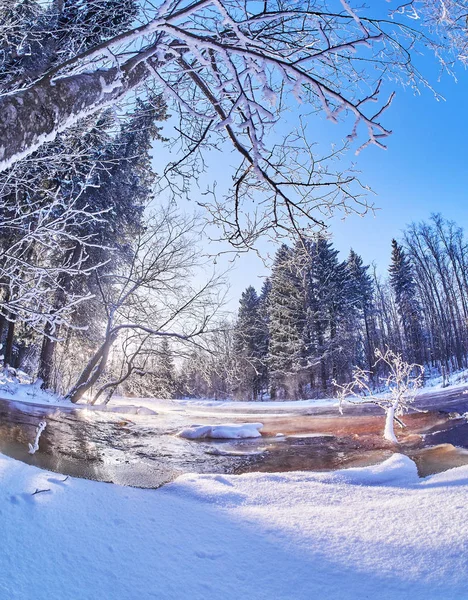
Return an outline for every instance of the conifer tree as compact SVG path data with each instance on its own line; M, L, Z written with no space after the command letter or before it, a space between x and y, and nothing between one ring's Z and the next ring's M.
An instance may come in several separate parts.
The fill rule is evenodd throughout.
M242 293L234 335L234 348L238 362L238 377L239 381L238 392L241 396L246 395L249 399L256 400L262 392L266 381L266 341L267 335L266 324L262 317L261 308L261 302L254 287L250 286Z
M76 227L70 232L77 239L92 239L92 246L85 249L79 241L64 251L66 256L57 258L73 263L81 253L86 252L86 265L88 273L72 277L64 276L60 282L60 287L56 290L54 304L58 310L69 293L89 293L90 299L76 308L72 323L78 332L84 332L88 340L94 337L94 331L99 325L102 308L99 302L100 294L99 287L103 285L103 275L115 266L116 262L124 262L129 259L130 242L143 225L142 219L144 209L151 197L154 175L151 165L150 151L153 140L160 137L160 129L155 122L165 119L165 105L161 97L157 96L145 102L138 100L133 114L124 123L119 134L113 141L101 134L95 136L92 130L86 143L94 155L95 175L79 198L78 207L86 207L99 215L97 219ZM50 386L57 334L47 323L41 351L38 374L46 388ZM89 271L99 269L99 282ZM96 128L104 127L105 123L98 122Z
M281 245L276 255L270 279L271 287L268 297L269 337L268 361L270 385L270 393L272 398L297 398L302 396L301 376L304 360L304 333L305 319L304 290L301 278L298 272L294 251L285 245Z
M352 313L353 307L350 295L350 280L345 263L340 262L338 258L338 252L326 238L320 235L315 240L308 242L302 254L305 258L304 276L305 281L307 316L307 328L306 332L308 361L312 387L316 387L316 376L320 377L322 390L326 391L331 377L336 379L345 356L350 350L350 329L347 325Z
M153 392L156 396L167 399L173 398L175 393L176 385L175 365L169 342L167 338L163 338L160 346L159 357L157 363L155 377L155 388Z
M406 346L406 354L409 361L424 365L424 350L423 341L422 322L419 303L417 297L417 289L412 265L403 247L394 239L392 241L392 248L391 263L389 268L390 278L390 283L394 292L399 315L402 323Z
M375 357L375 319L374 296L374 287L372 278L368 272L369 266L365 266L361 257L351 248L347 263L347 267L350 278L350 289L351 299L354 304L356 311L357 322L356 334L359 341L355 360L353 362L353 366L363 366L372 373L373 366L376 362ZM361 347L363 356L361 358Z

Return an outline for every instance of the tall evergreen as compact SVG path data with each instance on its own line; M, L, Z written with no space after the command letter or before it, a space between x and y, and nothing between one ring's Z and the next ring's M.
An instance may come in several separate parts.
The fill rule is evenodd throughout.
M238 362L239 394L254 400L260 396L266 383L266 342L268 334L261 310L261 302L254 287L250 286L242 293L234 335L234 348Z
M372 372L375 361L376 327L375 320L374 287L373 281L371 276L368 272L369 266L365 266L361 257L351 248L347 263L350 280L350 289L351 299L354 305L358 322L355 331L357 341L356 354L353 366L356 365L362 366Z
M306 331L308 364L312 387L317 387L317 378L320 379L322 390L326 391L332 378L337 379L345 358L350 351L350 329L347 325L353 309L350 293L350 283L349 274L346 268L346 264L339 261L338 252L326 238L320 235L316 239L307 243L302 253L305 257L305 266L304 271L307 314L307 327Z
M14 81L16 87L24 86L66 59L112 37L131 26L141 7L138 0L65 0L49 2L30 0L19 2L8 0L1 8L2 33L6 34L0 53L0 80L3 84ZM12 203L8 201L9 188L8 173L2 175L2 212L3 222L8 222L8 211L12 208L16 218L23 213L23 223L13 234L17 245L21 242L22 230L33 231L43 207L46 212L52 199L60 198L64 210L86 187L89 175L96 167L99 160L97 149L103 149L109 141L108 131L112 124L109 119L109 112L84 119L32 154L28 160L15 165L15 171ZM16 299L7 276L0 279L0 339L8 319L5 359L11 363L14 345L18 343L19 328L15 333L15 323L26 326L32 322L37 332L42 323L45 336L39 372L48 386L51 378L52 360L56 337L60 334L56 325L51 323L57 313L77 291L71 288L80 285L73 276L65 274L83 258L83 249L71 244L71 238L65 242L62 255L53 254L42 244L27 244L22 264L31 266L29 271L19 276L37 291L39 286L46 289L34 306L24 306L17 301L26 295L19 290ZM2 245L11 244L11 232L2 228ZM14 313L9 307L15 299L18 307ZM36 279L30 274L35 266L39 274ZM47 276L48 272L58 274L56 279ZM60 208L53 217L60 220ZM86 255L87 268L91 264ZM38 325L42 313L43 318Z
M119 134L112 140L91 129L85 142L94 161L94 176L80 196L76 207L90 210L98 215L95 220L72 226L69 233L77 241L65 250L65 256L56 259L68 261L72 266L84 252L87 270L98 269L95 273L70 276L63 276L55 293L54 305L56 310L63 306L69 294L90 294L90 300L76 307L72 322L77 332L84 331L87 339L92 340L102 318L102 307L99 301L103 281L112 282L108 279L103 280L103 275L114 269L116 262L125 262L129 257L130 240L143 226L143 211L151 197L154 175L151 165L150 153L152 142L160 136L160 128L155 124L165 118L165 105L161 97L157 96L145 102L138 100L134 111L122 126ZM43 381L44 387L50 387L58 331L52 331L50 325L46 325L39 363L38 375ZM106 124L104 115L96 125L98 130ZM80 240L90 239L93 245L84 247Z
M270 385L270 394L272 398L297 398L302 396L302 383L301 378L304 361L304 340L305 314L303 282L298 271L294 252L284 244L277 251L270 278L271 286L268 302L269 335L268 361Z
M401 321L405 338L407 359L420 364L424 364L424 344L422 328L422 320L419 303L417 297L417 288L411 263L403 247L393 238L392 243L391 263L389 268L390 278L390 283L394 292L398 311Z
M174 397L176 386L175 366L173 357L168 338L163 338L160 348L156 369L153 393L157 396L169 399Z

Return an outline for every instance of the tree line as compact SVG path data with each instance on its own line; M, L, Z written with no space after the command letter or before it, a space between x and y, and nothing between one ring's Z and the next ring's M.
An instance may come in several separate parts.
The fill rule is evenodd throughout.
M393 239L389 246L390 260L387 277L379 276L375 267L366 266L361 257L352 249L344 262L328 237L319 234L312 240L299 242L293 248L283 244L277 252L271 270L259 293L251 285L242 293L236 322L215 340L223 357L223 365L211 357L198 355L199 366L191 375L193 394L254 400L269 397L276 399L294 399L320 397L334 393L333 381L341 384L349 382L355 368L363 369L369 373L372 386L377 387L384 374L375 353L389 349L408 362L424 366L426 374L446 374L468 366L468 246L462 228L436 214L429 221L410 225L400 241Z

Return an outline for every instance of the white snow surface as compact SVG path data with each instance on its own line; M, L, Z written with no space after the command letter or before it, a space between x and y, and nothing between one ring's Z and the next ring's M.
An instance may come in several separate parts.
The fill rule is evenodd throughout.
M197 399L171 399L128 397L114 396L108 405L88 405L84 399L75 405L62 397L49 391L42 390L40 381L33 382L27 374L19 370L3 369L0 373L0 398L18 402L49 406L85 408L86 410L119 413L130 415L154 415L170 412L178 412L207 417L223 413L225 418L233 417L239 418L243 412L247 417L255 410L256 418L261 419L263 415L267 417L278 412L287 412L292 414L314 408L325 407L338 409L339 403L336 398L329 398L302 400L278 401L244 401ZM468 379L468 370L455 373L450 376L450 384L444 387L440 376L429 379L424 387L418 390L418 396L435 391L441 390L445 391L466 388Z
M178 436L188 439L203 439L207 438L216 439L235 439L256 438L261 437L260 429L263 427L263 423L242 423L240 424L199 425L193 425L180 431Z
M445 381L443 377L438 375L430 378L425 381L424 386L418 390L419 394L429 391L426 389L430 387L430 391L448 389L446 388L454 389L466 386L468 382L468 369L461 369L463 370L456 371L446 376Z
M71 406L70 402L64 400L58 396L41 389L42 380L33 382L29 375L20 370L8 368L0 369L0 398L10 400L27 403L45 405L64 406L62 405Z
M33 382L30 376L23 371L10 368L5 368L0 370L0 398L17 402L46 406L52 406L72 408L80 408L93 411L100 411L117 413L121 413L127 415L155 415L159 414L154 410L154 403L152 404L153 408L144 403L140 405L129 404L129 398L126 398L124 403L120 402L115 404L103 405L89 405L85 401L75 404L61 396L50 391L41 389L42 381L39 379Z
M230 475L185 475L159 490L145 490L59 476L0 455L0 521L2 544L0 555L0 598L11 600L93 600L97 598L117 600L238 600L244 598L259 600L354 600L367 597L382 600L462 600L468 597L468 520L466 516L468 466L419 480L413 462L397 453L380 465L330 473L294 473Z

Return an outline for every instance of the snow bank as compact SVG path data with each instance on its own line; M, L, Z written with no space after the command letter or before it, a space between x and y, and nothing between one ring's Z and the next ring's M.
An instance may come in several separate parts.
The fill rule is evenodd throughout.
M158 490L145 490L64 477L0 456L0 530L3 536L0 557L0 598L19 600L81 599L144 600L238 600L242 598L290 600L377 598L381 600L461 600L467 597L468 573L468 522L466 518L468 466L417 481L407 459L396 455L377 467L331 473L248 474L239 476L187 475Z
M294 410L301 410L316 407L338 407L339 403L336 398L324 398L320 399L298 400L258 401L243 401L221 400L195 399L179 399L171 401L187 408L211 408L213 407L230 410L240 410L253 408L267 412L271 410L275 411L283 409ZM161 402L158 398L156 401Z
M244 423L240 424L201 425L193 425L183 430L178 433L179 436L188 439L203 439L207 438L220 439L235 439L256 438L261 437L260 429L263 427L263 423Z
M30 376L20 370L8 367L0 370L0 399L12 400L18 402L38 404L42 405L67 406L71 406L71 403L52 393L41 389L42 381L39 379L33 382Z
M417 469L415 464L411 459L404 455L400 454L393 454L390 458L380 464L359 468L352 468L340 471L332 478L348 484L397 486L416 484L419 480Z
M437 390L454 389L466 386L468 382L468 369L462 369L449 374L445 378L440 375L437 375L425 380L424 385L419 391L420 394L427 392L427 388L431 388L431 390Z
M159 414L155 410L145 405L141 406L130 404L120 402L116 405L109 404L105 405L89 405L84 401L80 403L74 404L60 396L49 391L41 389L42 382L40 379L33 381L29 375L19 370L8 367L0 370L0 399L10 400L16 402L39 405L72 408L84 408L87 410L116 413L128 415L143 415L147 416Z

